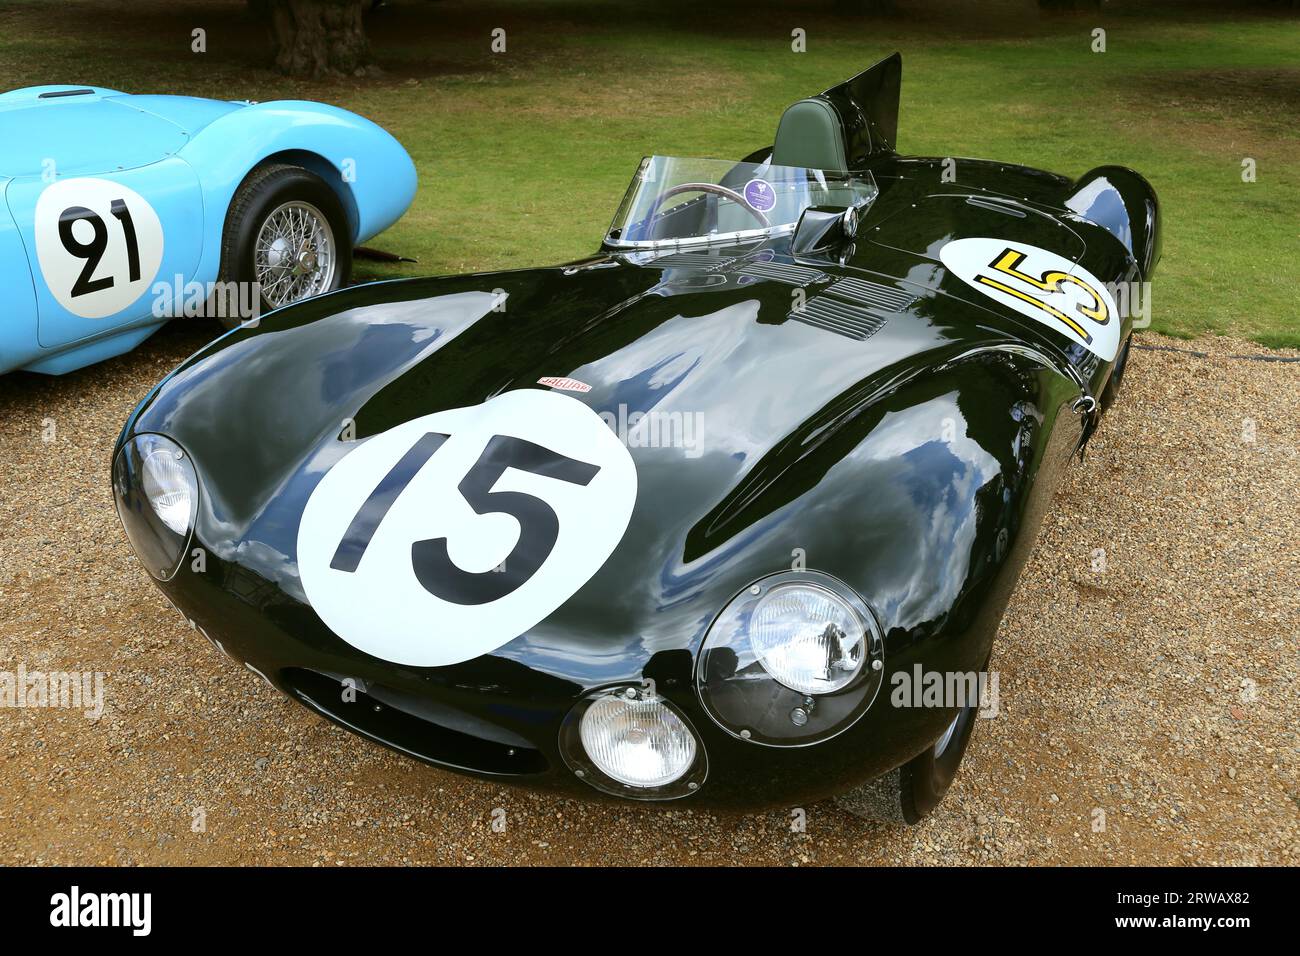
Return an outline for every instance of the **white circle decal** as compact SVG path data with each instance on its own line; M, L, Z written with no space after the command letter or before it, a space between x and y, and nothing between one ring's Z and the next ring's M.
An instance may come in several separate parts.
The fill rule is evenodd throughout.
M1118 349L1122 317L1112 294L1102 282L1081 266L1056 253L1023 243L993 238L966 238L947 243L940 251L940 258L947 269L980 292L1057 331L1109 362L1114 359Z
M34 228L37 257L46 284L56 301L67 311L85 318L103 318L122 312L149 289L162 262L164 238L161 222L153 207L137 192L107 179L75 178L55 182L43 191L36 203Z
M443 666L469 660L505 645L553 613L603 566L626 531L636 499L637 477L631 455L613 431L585 403L565 394L528 389L506 392L481 405L438 412L400 425L371 438L336 463L315 488L303 511L297 542L299 572L308 601L324 622L344 641L377 658L413 666Z

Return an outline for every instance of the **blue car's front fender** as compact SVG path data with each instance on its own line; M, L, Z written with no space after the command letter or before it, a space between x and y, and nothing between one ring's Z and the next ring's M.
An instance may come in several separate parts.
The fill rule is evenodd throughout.
M337 191L349 216L353 242L362 242L387 228L404 213L415 196L417 177L414 163L399 142L384 129L356 114L331 106L303 101L279 101L251 105L219 117L196 135L179 153L197 172L201 182L208 236L198 275L215 277L219 267L221 232L232 196L249 172L262 162L278 159L303 165L325 178Z

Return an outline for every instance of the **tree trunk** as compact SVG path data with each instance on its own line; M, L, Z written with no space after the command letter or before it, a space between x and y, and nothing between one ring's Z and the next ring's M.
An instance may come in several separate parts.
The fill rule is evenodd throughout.
M275 51L275 66L283 73L294 76L319 78L327 75L364 74L370 57L363 21L364 14L371 5L371 0L263 0L253 7L264 6L268 13Z

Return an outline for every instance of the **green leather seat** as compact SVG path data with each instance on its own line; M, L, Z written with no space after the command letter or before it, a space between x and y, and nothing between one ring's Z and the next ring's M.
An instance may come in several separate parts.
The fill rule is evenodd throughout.
M844 171L848 169L845 151L845 134L837 112L829 101L822 97L811 97L797 102L787 109L780 120L773 147L772 163L778 165Z

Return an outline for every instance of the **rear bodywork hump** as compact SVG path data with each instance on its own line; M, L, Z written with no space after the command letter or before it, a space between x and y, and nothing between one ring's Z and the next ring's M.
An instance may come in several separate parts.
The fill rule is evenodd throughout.
M948 319L964 314L962 321L990 322L992 312L1015 327L1013 335L1060 356L1077 373L1090 394L1099 394L1109 374L1111 361L1131 330L1137 283L1148 278L1158 250L1158 220L1150 187L1135 174L1116 169L1109 178L1076 183L1069 178L1025 167L980 160L894 156L876 163L872 171L881 192L862 219L851 264L871 273L888 275L937 293L946 304L939 312ZM1095 344L1080 342L1086 335L1067 332L1073 325L1057 312L1067 307L1057 300L1061 284L1052 289L1010 279L1020 301L990 294L980 279L952 268L957 248L967 257L986 245L984 264L990 266L998 250L1013 250L1025 256L1024 269L1036 275L1071 276L1069 288L1088 286L1116 317L1105 329L1087 328L1087 334L1097 336ZM954 299L970 305L976 312L957 308ZM1121 180L1127 193L1121 195L1115 187Z

